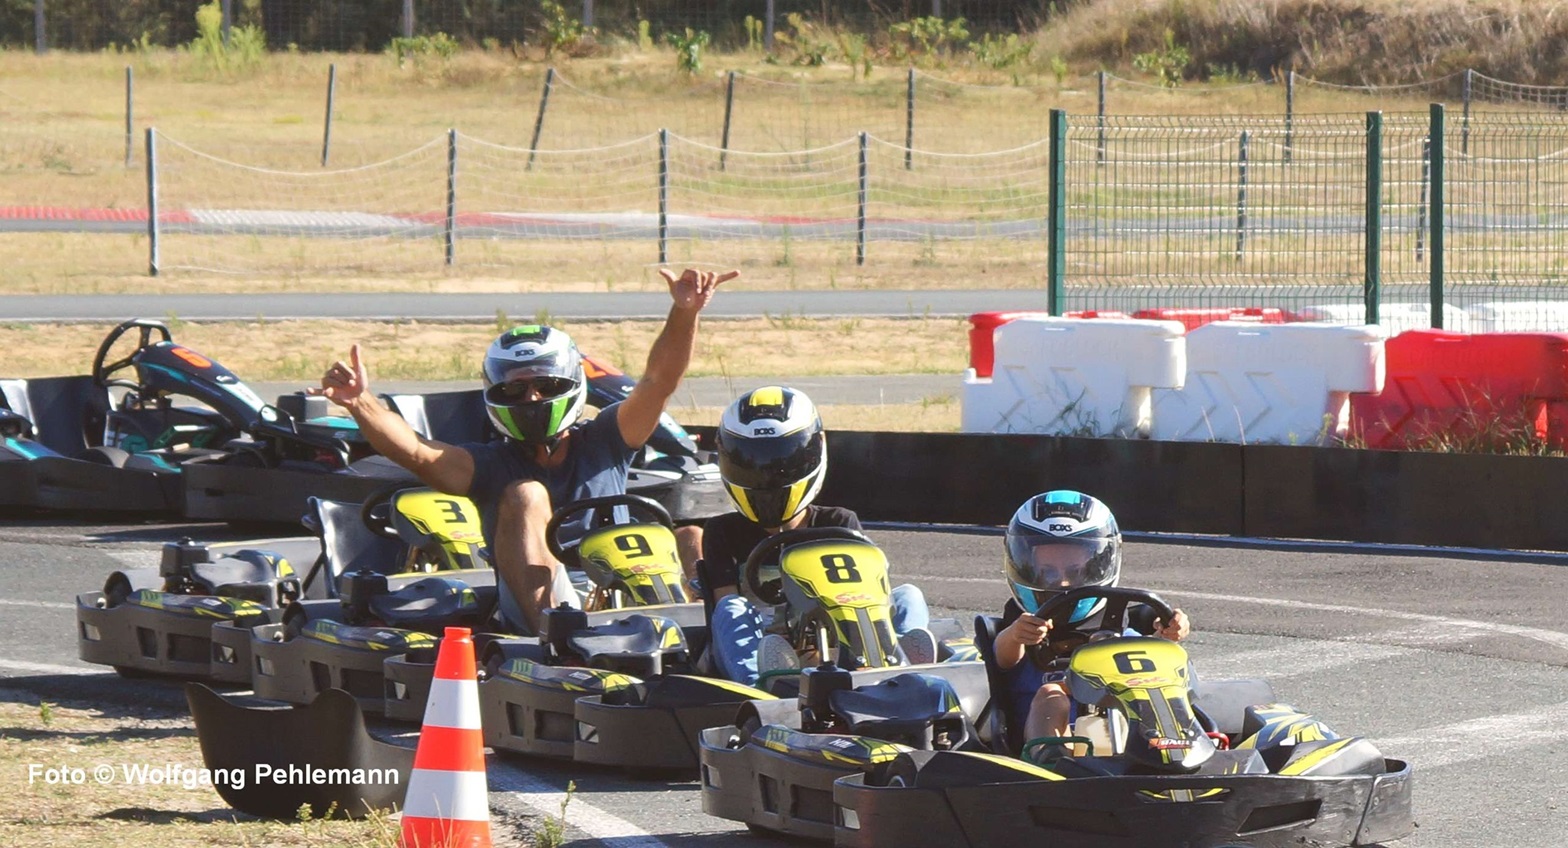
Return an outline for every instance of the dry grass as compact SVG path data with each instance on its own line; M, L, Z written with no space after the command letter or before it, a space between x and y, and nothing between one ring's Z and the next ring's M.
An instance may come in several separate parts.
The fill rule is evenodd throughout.
M292 823L257 820L229 809L211 786L128 784L121 778L120 765L199 768L202 757L187 718L151 711L71 708L40 704L33 696L12 690L0 690L0 789L6 800L0 811L0 844L44 848L121 848L129 844L157 845L161 848L195 848L214 845L296 848L392 848L397 842L396 824L382 817L356 822L312 820ZM29 764L84 769L85 783L49 786L40 779L29 782ZM117 772L108 786L96 783L92 768L109 763Z
M479 357L501 327L539 319L567 330L583 350L639 373L661 321L588 322L561 321L544 314L511 316L486 325L304 321L208 324L170 320L175 340L214 357L247 381L314 381L332 360L346 356L350 343L361 342L373 379L422 380L476 380ZM840 374L959 374L967 365L967 321L950 318L873 319L810 319L781 315L771 318L704 322L689 377L814 376ZM0 325L0 349L6 350L5 377L33 377L85 372L108 327L93 325ZM132 333L110 355L111 360L130 350Z

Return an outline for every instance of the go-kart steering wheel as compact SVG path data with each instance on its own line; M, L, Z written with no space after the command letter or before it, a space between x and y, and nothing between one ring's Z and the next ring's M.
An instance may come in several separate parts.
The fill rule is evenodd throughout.
M560 528L566 520L590 511L594 511L588 530L614 525L614 507L625 506L632 522L661 524L673 533L675 528L668 510L661 504L647 497L629 494L618 494L577 500L556 509L546 527L545 538L551 554L560 562L570 564L575 553L576 543L564 544L559 538Z
M391 499L399 492L411 489L424 488L424 484L416 480L396 480L380 487L369 495L361 505L360 516L365 527L377 535L393 539L400 538L391 523L392 514Z
M1069 590L1053 597L1039 608L1034 616L1051 621L1051 627L1044 642L1026 647L1026 653L1034 664L1043 670L1052 670L1052 662L1058 658L1046 646L1075 632L1068 619L1080 600L1094 598L1104 599L1105 605L1100 618L1119 631L1129 603L1141 603L1153 609L1159 619L1168 623L1174 615L1174 609L1159 595L1149 590L1127 587L1101 586L1087 586Z
M765 538L753 548L741 570L742 588L764 603L774 605L785 603L782 576L762 577L761 571L764 565L777 562L779 552L785 545L832 539L870 543L869 539L858 531L844 527L817 527L785 530Z
M173 340L170 331L166 325L159 321L147 319L131 319L120 324L111 331L101 344L93 361L91 375L95 384L101 388L118 387L139 391L140 384L132 380L113 377L116 373L133 365L136 354L153 345L152 334L155 330L160 334L162 343ZM131 353L116 361L106 364L105 359L116 342L133 328L140 330L139 344Z

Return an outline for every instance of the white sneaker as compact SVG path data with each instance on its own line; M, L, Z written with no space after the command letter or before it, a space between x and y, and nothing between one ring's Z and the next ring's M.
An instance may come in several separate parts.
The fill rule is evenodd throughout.
M938 647L936 639L929 629L921 627L917 627L899 636L898 641L908 663L912 665L918 665L935 663L937 659Z
M759 675L772 671L787 670L797 670L801 668L801 661L789 639L779 634L767 634L761 639L758 650L757 668Z

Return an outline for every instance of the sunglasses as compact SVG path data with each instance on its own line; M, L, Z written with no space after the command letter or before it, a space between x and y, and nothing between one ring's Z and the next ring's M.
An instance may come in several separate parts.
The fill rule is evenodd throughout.
M496 403L516 403L530 400L536 393L539 398L545 399L554 397L567 393L575 384L571 379L555 377L538 377L498 383L486 390L487 399Z

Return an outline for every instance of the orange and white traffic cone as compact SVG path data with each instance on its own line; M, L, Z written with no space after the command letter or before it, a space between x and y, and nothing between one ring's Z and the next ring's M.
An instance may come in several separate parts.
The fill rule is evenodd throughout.
M488 797L474 649L469 628L448 627L440 645L421 732L404 803L401 831L401 848L491 848Z

